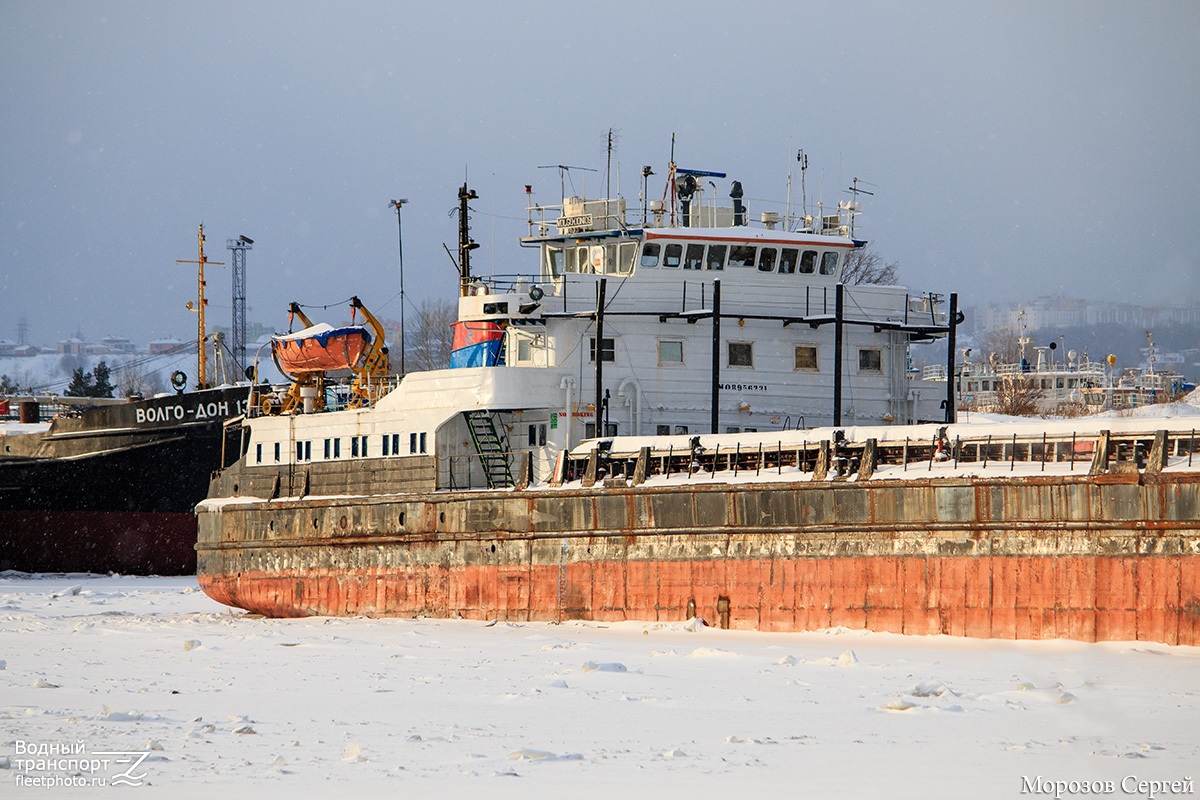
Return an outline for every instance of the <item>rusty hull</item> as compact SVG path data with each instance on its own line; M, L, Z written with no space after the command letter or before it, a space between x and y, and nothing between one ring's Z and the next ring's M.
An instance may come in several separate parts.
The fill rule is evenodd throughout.
M1151 475L1001 479L933 479L743 484L695 484L680 478L678 485L559 490L434 493L327 499L239 500L199 508L198 574L203 591L220 602L270 616L338 615L427 616L517 620L561 619L679 621L695 615L722 627L796 632L835 626L902 633L1014 639L1141 640L1200 646L1200 475L1192 473Z

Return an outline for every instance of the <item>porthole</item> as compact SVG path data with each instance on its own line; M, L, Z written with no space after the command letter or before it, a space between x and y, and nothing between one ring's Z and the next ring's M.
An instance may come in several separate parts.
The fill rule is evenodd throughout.
M445 521L445 513L440 511L439 516L439 522L444 523Z
M348 527L348 518L344 515L339 518L339 527L344 530Z
M406 515L404 511L399 514L399 526L405 526Z

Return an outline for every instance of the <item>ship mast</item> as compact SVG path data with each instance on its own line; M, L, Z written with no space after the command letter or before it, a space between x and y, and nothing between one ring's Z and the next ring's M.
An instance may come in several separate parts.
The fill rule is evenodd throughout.
M198 296L195 305L190 301L186 304L186 308L198 313L198 326L197 341L198 347L197 370L197 389L208 389L206 351L207 337L205 319L205 310L207 303L205 296L205 288L206 284L204 269L207 263L223 266L225 262L208 262L204 252L204 246L205 238L203 224L200 224L198 231L198 260L176 260L176 263L198 264Z
M459 190L459 258L460 286L460 296L467 297L472 279L470 268L470 254L472 250L476 249L480 246L470 238L469 223L469 201L478 197L476 191L464 183Z

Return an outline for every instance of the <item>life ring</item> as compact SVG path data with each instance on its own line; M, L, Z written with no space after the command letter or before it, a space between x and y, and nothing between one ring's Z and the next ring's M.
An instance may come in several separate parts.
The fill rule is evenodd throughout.
M529 294L530 298L535 302L540 301L544 296L544 291L538 286L534 286L530 289Z
M181 391L186 387L187 381L187 374L180 370L176 370L171 374L170 379L171 384L177 391Z

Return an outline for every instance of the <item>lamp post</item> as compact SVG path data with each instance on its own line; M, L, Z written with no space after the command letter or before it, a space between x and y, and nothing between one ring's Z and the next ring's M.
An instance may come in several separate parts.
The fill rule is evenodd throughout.
M398 230L400 296L401 303L400 310L400 356L401 374L406 374L405 361L406 340L405 319L405 304L403 258L402 235L401 206L409 201L403 198L390 200L389 206L395 209L397 217Z

